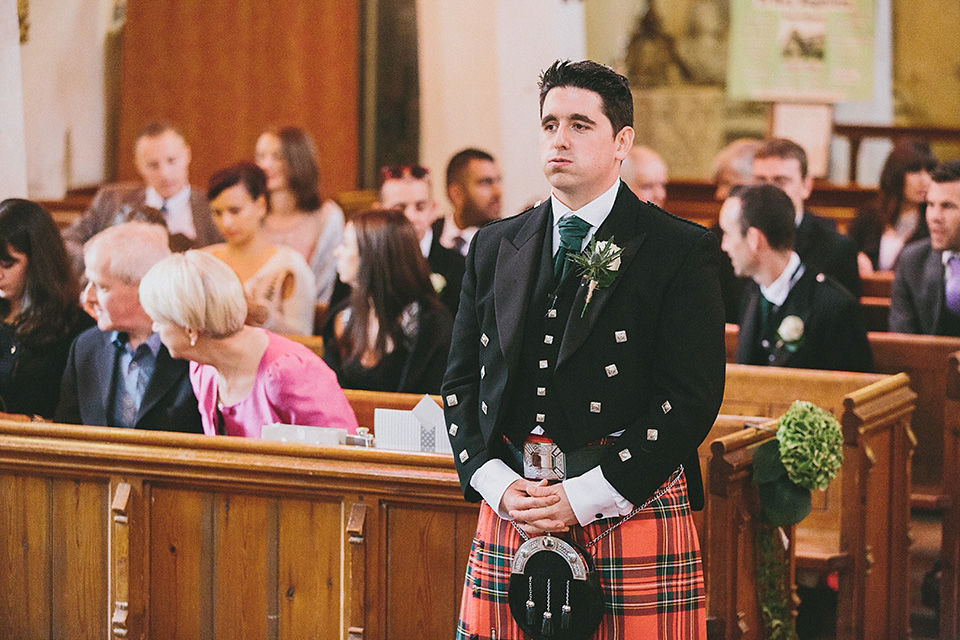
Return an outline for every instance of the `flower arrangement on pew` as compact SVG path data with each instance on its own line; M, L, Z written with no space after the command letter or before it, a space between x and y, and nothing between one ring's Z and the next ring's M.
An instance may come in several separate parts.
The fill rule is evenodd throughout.
M787 560L785 535L781 527L797 524L810 513L812 508L811 491L825 489L837 474L842 464L842 433L839 423L833 415L809 402L797 401L779 418L776 438L759 446L755 452L753 479L757 486L762 509L762 525L756 528L755 541L757 589L768 637L772 640L795 640L796 636L789 601L791 597L786 580Z

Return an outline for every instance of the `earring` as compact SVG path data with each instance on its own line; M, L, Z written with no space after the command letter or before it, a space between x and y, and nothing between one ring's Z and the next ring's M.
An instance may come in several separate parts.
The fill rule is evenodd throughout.
M197 337L198 337L196 331L192 330L193 329L188 329L189 341L190 346L192 347L196 345Z

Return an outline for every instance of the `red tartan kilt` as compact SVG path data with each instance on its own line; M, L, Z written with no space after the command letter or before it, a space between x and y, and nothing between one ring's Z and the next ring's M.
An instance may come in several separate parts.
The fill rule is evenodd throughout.
M679 481L662 496L587 550L593 557L596 569L600 572L606 608L604 620L592 639L603 640L649 638L663 640L706 640L704 586L698 539L690 513L685 476L681 475ZM485 502L481 506L477 530L469 558L456 639L498 640L526 638L511 616L507 598L511 562L515 551L524 541L509 521L501 520ZM619 519L603 519L584 527L573 526L569 535L583 547Z

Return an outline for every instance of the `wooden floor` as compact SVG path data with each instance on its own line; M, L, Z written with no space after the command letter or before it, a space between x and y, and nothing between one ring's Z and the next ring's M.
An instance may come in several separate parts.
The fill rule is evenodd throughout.
M916 639L938 638L938 622L935 612L921 603L920 590L923 578L931 568L938 557L941 541L940 517L938 513L923 511L913 511L911 518L911 574L910 578L911 600L911 625L912 637Z
M909 583L911 608L910 622L912 640L935 639L939 637L938 620L934 611L921 603L921 585L924 577L938 558L941 541L940 513L922 510L914 510L911 515L910 535L912 542L911 546ZM797 627L800 640L834 640L835 626L826 621L835 620L836 610L836 596L828 587L821 585L813 588L798 587L799 594L804 598ZM798 576L799 583L803 577Z

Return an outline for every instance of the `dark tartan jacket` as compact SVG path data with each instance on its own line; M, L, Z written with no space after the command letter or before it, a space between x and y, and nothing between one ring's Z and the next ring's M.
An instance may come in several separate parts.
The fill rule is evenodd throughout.
M562 449L575 448L620 430L625 431L600 464L604 475L619 493L636 505L645 501L684 463L692 507L702 507L703 489L696 449L711 428L722 401L725 374L724 311L718 282L719 246L712 232L640 201L622 184L611 212L594 236L599 240L613 239L623 250L618 276L610 287L596 290L584 316L580 318L587 287L579 287L562 336L551 392L571 431L552 435ZM465 498L475 502L481 498L468 484L474 472L494 456L506 427L517 417L510 414L512 389L516 388L528 301L538 274L546 233L551 233L551 205L549 200L533 209L483 227L471 243L442 393L450 438ZM609 377L606 367L615 362L620 374ZM589 409L594 402L602 403L599 414Z

